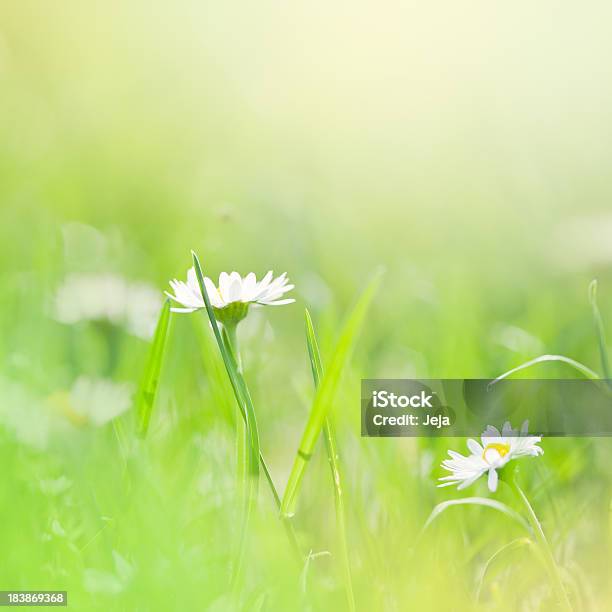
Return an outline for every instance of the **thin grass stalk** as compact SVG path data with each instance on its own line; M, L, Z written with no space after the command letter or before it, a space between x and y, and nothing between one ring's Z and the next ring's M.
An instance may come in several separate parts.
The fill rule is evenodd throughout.
M475 593L475 599L477 603L480 603L481 595L485 579L491 567L496 560L500 558L504 558L509 552L516 550L522 547L527 547L535 550L535 543L530 538L522 537L511 541L505 544L494 553L485 563L479 578ZM534 552L539 559L541 558L541 554L539 554L534 550Z
M561 576L560 570L554 556L553 552L539 520L528 498L518 483L515 475L512 481L512 485L518 497L521 501L526 510L529 523L533 531L544 562L546 566L552 585L554 591L560 605L566 610L572 612L573 608Z
M341 553L345 589L348 607L351 612L355 611L355 603L346 530L345 514L343 496L341 471L339 463L338 449L334 430L330 417L326 416L324 427L324 439L333 483L336 525ZM315 331L309 311L305 310L307 344L315 389L317 389L323 376L323 367Z
M589 297L598 340L601 364L602 368L603 376L610 386L611 373L608 353L604 325L598 305L597 300L598 281L595 279L589 284Z

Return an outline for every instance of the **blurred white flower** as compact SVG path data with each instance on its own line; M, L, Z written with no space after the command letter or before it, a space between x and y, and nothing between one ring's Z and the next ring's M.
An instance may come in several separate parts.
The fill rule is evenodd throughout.
M129 333L146 340L152 336L161 304L161 296L157 290L147 284L139 282L131 283L120 276L109 274L73 274L68 276L56 292L54 307L55 318L62 323L73 324L82 321L106 321L118 326L124 326Z
M13 381L0 377L0 425L14 436L19 442L36 450L45 450L48 444L50 433L52 429L52 416L42 401L25 387Z
M487 426L481 437L482 445L470 438L466 443L471 454L466 456L451 450L447 451L451 458L442 462L442 467L452 474L441 478L440 487L458 484L458 490L463 489L475 482L479 477L488 472L488 487L491 492L496 491L498 483L498 475L496 470L502 468L511 460L525 456L537 456L543 453L543 449L536 445L541 441L541 436L528 436L528 422L524 421L520 433L512 429L509 422L504 423L501 434L494 426Z
M274 280L272 271L270 271L258 282L254 273L250 273L242 278L236 271L229 274L222 272L219 277L218 288L210 278L204 277L205 286L216 315L221 323L232 321L237 322L245 317L251 304L258 306L274 306L292 303L295 299L280 299L287 292L295 287L289 282L285 272ZM204 301L193 266L187 273L187 282L179 281L175 279L169 282L175 294L166 292L167 296L183 306L179 308L173 308L172 312L189 313L205 307Z
M65 406L69 416L76 424L89 423L98 426L102 426L124 412L131 406L132 386L126 383L121 384L105 379L79 377L75 382L69 392Z

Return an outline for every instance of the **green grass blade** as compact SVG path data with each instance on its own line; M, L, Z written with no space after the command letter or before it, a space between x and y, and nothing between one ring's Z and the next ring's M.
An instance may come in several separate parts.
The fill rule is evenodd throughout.
M601 316L597 301L597 296L598 282L595 278L589 285L589 299L591 306L597 334L600 354L601 364L604 378L609 381L611 377L610 374L610 367L606 341L604 324Z
M137 414L138 420L137 435L142 438L146 437L159 384L159 379L165 350L167 343L168 332L170 320L170 300L166 299L160 313L141 383L137 397Z
M510 541L497 550L485 563L481 571L478 581L475 593L475 598L476 602L480 601L482 590L486 576L494 562L498 559L502 559L506 557L508 553L523 547L527 547L535 552L536 550L534 542L530 538L523 537Z
M334 430L329 416L325 418L324 431L324 436L327 454L331 472L334 491L334 499L336 519L336 525L341 552L346 594L348 607L351 612L355 611L355 604L350 563L349 557L342 486L342 480L339 462L338 449ZM305 313L307 343L315 388L318 388L323 375L323 368L315 332L309 311L306 308Z
M558 565L540 522L528 498L518 483L515 476L512 482L515 491L522 502L526 510L530 525L535 535L536 540L547 568L552 585L557 597L559 604L568 611L572 611L573 607L571 603L561 575L560 569Z
M204 300L207 313L233 390L237 401L244 411L247 434L250 442L248 455L249 468L248 472L257 478L259 471L259 440L254 409L250 396L246 390L246 386L242 377L238 371L235 360L224 342L204 283L204 279L200 263L196 254L192 251L193 262L201 292Z
M494 379L489 385L492 385L518 372L529 368L544 362L559 362L567 364L582 374L586 378L595 380L601 378L598 374L585 365L568 357L561 355L543 355L528 361L508 371Z
M305 308L306 337L307 339L307 345L315 388L318 388L323 375L323 367L317 340L309 310Z
M246 546L246 538L251 515L256 501L258 485L260 448L256 419L253 405L244 380L239 372L234 358L223 339L204 283L204 279L200 263L196 254L192 251L193 262L199 286L205 303L205 307L233 390L245 422L245 464L243 472L245 476L243 483L244 509L239 539L239 547L236 564L233 569L232 584L232 590L236 591L242 570Z
M349 358L358 334L365 320L369 305L379 284L379 275L369 285L362 294L343 328L330 362L330 366L323 376L316 394L298 449L283 498L281 508L281 512L284 517L289 517L294 514L297 498L306 467L313 452L317 440L324 426L326 417L333 402L344 367Z

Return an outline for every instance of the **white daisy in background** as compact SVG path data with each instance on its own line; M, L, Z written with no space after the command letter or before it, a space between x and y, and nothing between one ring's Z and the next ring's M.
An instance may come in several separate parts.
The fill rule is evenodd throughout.
M110 380L97 378L90 378L82 376L77 379L68 393L61 396L61 403L56 396L55 402L75 425L91 424L95 426L102 426L123 413L130 408L132 399L133 390L132 385L125 383L116 383Z
M65 281L58 289L55 296L54 311L55 318L62 323L73 324L83 321L105 321L115 325L124 327L131 334L144 339L149 339L153 334L162 300L158 291L146 283L138 282L129 282L120 276L109 274L73 274L66 277Z
M36 450L42 451L47 448L53 425L53 415L45 407L44 402L27 388L18 383L0 376L0 427L8 432L21 443Z
M270 271L258 282L254 273L250 273L243 277L235 271L230 274L222 272L219 277L218 287L209 277L204 277L204 284L217 319L222 323L237 323L247 315L249 306L277 306L292 303L294 299L281 299L284 294L295 287L290 283L285 273L274 279L272 271ZM175 280L169 281L174 293L165 292L167 296L182 306L173 308L172 312L185 313L190 313L206 307L198 282L195 270L192 266L187 273L187 282Z
M482 445L470 438L466 443L471 454L466 456L451 450L447 451L451 458L442 462L442 467L452 474L441 478L440 487L458 484L458 490L463 489L475 482L483 474L488 473L488 487L491 492L497 491L498 477L497 470L503 467L511 460L526 456L537 456L543 454L543 449L536 445L541 441L541 436L528 436L528 421L524 421L520 433L512 428L509 422L504 423L501 434L494 426L487 426L481 437Z

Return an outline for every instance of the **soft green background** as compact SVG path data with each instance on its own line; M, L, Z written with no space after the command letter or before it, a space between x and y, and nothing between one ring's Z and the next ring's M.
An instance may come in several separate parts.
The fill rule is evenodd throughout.
M359 439L359 378L364 377L488 377L545 352L565 354L599 369L599 354L586 292L589 281L598 276L603 317L612 326L612 159L609 3L375 2L49 2L22 0L0 5L0 398L3 416L34 403L51 412L47 400L84 374L137 383L149 345L120 331L111 337L116 351L109 364L106 333L91 325L64 326L49 316L54 291L70 272L112 272L165 289L169 278L183 278L194 247L208 273L286 271L296 285L294 306L266 310L246 323L242 339L247 378L254 394L264 451L280 490L284 487L313 394L303 330L303 306L311 309L326 358L344 314L377 268L386 270L354 359L345 375L335 415L345 476L349 543L359 610L472 609L483 565L495 551L521 534L504 517L484 508L451 509L416 546L417 535L436 502L466 494L434 487L447 446L444 442ZM202 356L202 316L176 316L150 436L135 459L123 455L114 426L66 429L40 451L19 442L7 426L0 436L0 589L66 588L76 610L187 610L232 608L225 596L238 521L234 438L225 416L232 409L231 396L208 376ZM523 478L556 554L588 610L609 608L611 442L604 440L544 440L545 457L521 463ZM241 605L272 610L338 609L346 604L337 567L332 491L322 446L308 474L294 523L305 550L333 552L311 561L304 590L264 485L253 533ZM481 607L551 609L547 577L528 550L502 553L483 583ZM64 476L73 484L57 496L42 492L39 482ZM552 364L533 372L540 376L574 375ZM133 436L133 414L118 419L127 438ZM519 507L504 487L494 497ZM490 496L483 481L468 494ZM464 440L447 441L464 452Z

